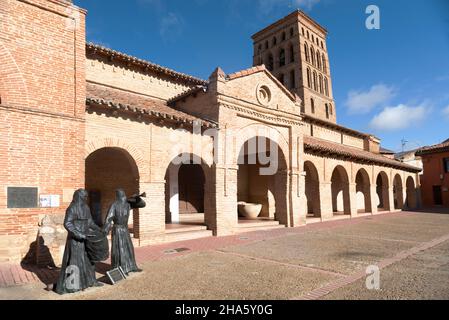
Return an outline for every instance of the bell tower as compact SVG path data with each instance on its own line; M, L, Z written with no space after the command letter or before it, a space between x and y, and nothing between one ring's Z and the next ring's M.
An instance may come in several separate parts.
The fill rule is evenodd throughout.
M267 68L285 87L299 96L304 101L300 113L331 122L336 123L336 110L332 92L332 85L327 47L326 42L327 30L320 25L302 11L298 10L263 29L252 36L254 52L253 61L254 66L264 64Z

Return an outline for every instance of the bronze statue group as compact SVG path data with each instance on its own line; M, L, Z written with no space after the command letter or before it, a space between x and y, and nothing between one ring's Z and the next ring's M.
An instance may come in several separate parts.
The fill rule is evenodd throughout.
M121 189L116 190L116 199L109 209L103 228L99 227L93 220L87 203L88 195L87 190L79 189L74 193L73 200L67 210L64 222L64 226L68 233L60 274L54 290L60 294L73 293L92 287L104 285L97 280L95 274L95 263L107 260L109 256L109 246L107 236L112 228L111 262L112 269L121 268L125 274L143 271L138 268L136 263L133 244L128 228L128 222L131 209L145 207L145 202L140 198L146 195L138 195L127 198L125 192Z

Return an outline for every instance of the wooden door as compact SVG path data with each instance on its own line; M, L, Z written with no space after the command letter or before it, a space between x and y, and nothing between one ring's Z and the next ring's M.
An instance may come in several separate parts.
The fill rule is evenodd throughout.
M204 184L205 180L202 168L200 165L182 165L180 168L178 177L179 193L179 214L200 213L204 213Z

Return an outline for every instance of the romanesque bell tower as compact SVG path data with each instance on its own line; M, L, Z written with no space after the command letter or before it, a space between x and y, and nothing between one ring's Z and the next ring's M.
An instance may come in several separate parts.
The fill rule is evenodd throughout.
M327 31L303 12L298 10L262 30L252 36L254 48L253 66L264 64L271 73L290 90L298 95L304 101L301 113L309 116L336 123L336 110L332 92L332 85L326 40Z

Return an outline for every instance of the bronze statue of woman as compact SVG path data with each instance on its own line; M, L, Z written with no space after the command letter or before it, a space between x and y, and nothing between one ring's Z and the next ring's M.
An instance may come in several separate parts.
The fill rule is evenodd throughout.
M109 209L105 224L103 228L104 232L108 234L112 227L111 264L113 268L121 267L125 274L129 274L131 272L141 272L136 263L133 243L128 228L128 222L131 208L130 201L132 204L136 197L128 200L125 193L121 188L116 191L116 200Z
M93 230L98 233L102 232L100 228L93 222L87 202L88 192L83 189L79 189L74 193L73 200L67 210L64 222L64 226L68 233L66 245L64 253L61 271L58 280L54 289L59 294L73 293L94 286L102 286L102 284L96 280L95 273L95 263L90 259L86 249L86 241Z

